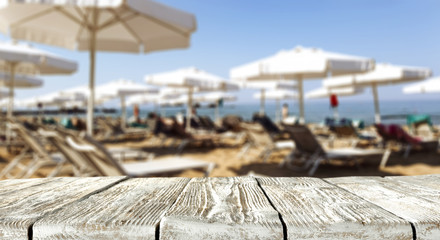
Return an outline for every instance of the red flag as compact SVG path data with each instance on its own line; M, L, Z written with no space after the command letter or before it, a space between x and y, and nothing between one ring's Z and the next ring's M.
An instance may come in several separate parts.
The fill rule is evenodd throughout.
M330 104L332 108L338 107L339 102L338 104L338 102L337 95L333 94L330 96Z

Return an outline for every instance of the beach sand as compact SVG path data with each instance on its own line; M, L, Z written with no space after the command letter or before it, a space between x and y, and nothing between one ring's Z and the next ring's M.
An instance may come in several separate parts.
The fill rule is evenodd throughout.
M240 176L252 174L257 175L277 177L286 177L307 176L307 172L296 172L284 167L279 167L279 164L282 160L290 151L284 150L273 153L266 163L256 158L262 149L251 149L246 156L241 159L238 158L242 145L225 144L219 147L210 147L188 146L183 152L181 156L216 163L216 167L211 173L210 177L225 177ZM321 164L314 177L366 176L418 175L429 174L440 174L440 152L423 152L413 151L406 160L399 152L393 152L385 168L379 171L378 167L380 162L380 157L373 157L362 160L359 168L352 162L348 162L334 160L327 164ZM104 144L109 148L122 146L141 149L148 152L155 153L157 159L164 157L174 156L176 152L174 147L160 147L157 141L150 139L139 142L129 142L109 144ZM200 177L204 176L203 171L193 170L188 170L182 172L171 174L161 176L187 177ZM0 168L3 168L14 156L7 153L6 148L0 148ZM47 174L53 169L48 167L42 169L31 177L42 177L41 173ZM68 167L60 176L71 176L71 172Z

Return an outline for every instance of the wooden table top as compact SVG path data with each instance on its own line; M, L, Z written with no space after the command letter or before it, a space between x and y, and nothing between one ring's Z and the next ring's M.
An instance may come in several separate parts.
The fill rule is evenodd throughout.
M117 177L28 179L0 181L0 239L440 239L440 174L408 177L350 177L319 179L302 177L298 178L242 177L218 178L135 178Z

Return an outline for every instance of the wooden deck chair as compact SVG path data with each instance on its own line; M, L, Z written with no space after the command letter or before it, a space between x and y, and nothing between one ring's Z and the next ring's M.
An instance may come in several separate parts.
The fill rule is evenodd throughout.
M259 124L255 124L241 123L241 127L245 130L248 138L248 142L244 146L239 154L239 158L241 158L253 147L262 147L263 149L259 155L257 159L262 159L265 163L272 153L277 150L288 149L294 149L294 144L292 140L274 141L267 131Z
M41 144L39 140L35 137L19 123L11 123L10 121L9 125L26 144L24 148L19 155L16 156L0 173L0 178L27 178L29 177L42 167L49 166L55 166L54 170L49 173L46 177L54 177L59 173L66 162L65 158L59 153L49 154ZM31 156L31 160L27 162L26 156Z
M59 152L63 154L66 160L72 165L73 169L73 175L76 177L84 177L99 176L99 173L94 169L96 169L93 165L93 163L89 161L87 157L82 152L75 150L71 147L69 145L66 141L66 136L72 135L74 134L68 131L46 130L39 128L38 133L47 139Z
M377 149L344 148L337 149L325 150L310 130L306 126L300 125L286 125L285 130L289 132L292 139L295 143L296 149L287 157L286 157L282 165L286 165L293 170L308 170L308 175L312 176L315 173L322 161L328 161L332 159L339 159L354 160L358 166L357 160L369 156L382 155L382 161L389 158L390 152L389 150Z
M83 153L93 165L98 173L103 176L117 176L124 175L132 177L144 177L154 175L181 171L191 169L205 169L205 176L208 176L216 164L197 160L178 157L171 157L155 160L131 163L121 163L115 160L105 147L89 136L84 134L80 137L76 138L67 135L66 139L67 143L74 149Z

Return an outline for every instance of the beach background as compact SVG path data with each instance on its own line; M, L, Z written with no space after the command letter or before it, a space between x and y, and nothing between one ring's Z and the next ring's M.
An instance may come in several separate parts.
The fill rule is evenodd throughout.
M211 177L221 177L240 176L252 174L266 176L282 177L293 176L307 176L307 172L296 172L284 167L279 166L285 156L290 153L290 150L275 151L266 163L257 157L263 148L254 148L243 158L238 157L243 145L232 142L215 147L207 147L189 146L183 151L182 156L205 161L216 163L216 167L211 173ZM359 168L352 163L341 161L333 161L329 164L322 164L314 176L318 177L359 176L384 176L405 175L440 174L439 152L428 152L412 151L408 158L404 158L401 152L395 151L391 156L386 167L382 169L378 169L380 158L376 157L363 159ZM381 101L381 109L384 123L397 123L406 126L406 115L411 114L429 114L434 125L440 125L440 109L434 100L400 100L398 101ZM374 111L372 101L361 100L349 101L341 99L339 108L340 116L353 119L361 119L365 121L367 130L375 132L372 127ZM176 149L168 146L162 147L159 140L152 137L140 141L109 143L104 144L107 148L122 147L131 147L155 154L158 159L165 157L173 157L176 153ZM226 103L220 110L220 116L231 115L241 116L245 120L251 120L253 114L259 111L259 100L251 103ZM308 123L320 123L326 117L331 117L333 112L327 101L306 101L306 119ZM146 117L148 113L156 111L165 113L165 116L172 116L179 112L185 112L187 106L175 107L167 107L160 109L156 109L151 105L140 105L140 117ZM193 177L203 177L203 172L195 170L188 170L166 176ZM0 151L0 157L5 161L0 161L0 168L4 167L13 156L8 153L4 147ZM266 114L275 120L275 103L271 101L266 101ZM207 115L214 119L214 109L203 105L197 111L199 115ZM290 115L297 115L297 106L295 101L281 101L289 104ZM350 147L350 141L339 139L335 142L335 147ZM108 114L104 116L119 117L119 108L115 107L117 111L113 114ZM52 170L50 168L39 172L32 177L41 177L39 174ZM133 107L128 107L128 116L132 115ZM65 175L69 176L70 172L66 170ZM62 114L53 116L63 118Z
M240 1L160 0L164 4L195 14L197 21L197 31L191 36L190 47L186 49L155 52L147 54L131 54L116 52L98 52L96 58L96 85L120 78L133 80L144 85L146 75L194 66L228 80L231 68L298 46L311 47L333 52L374 58L376 63L388 63L406 66L420 66L430 68L436 77L440 71L440 36L437 25L440 20L440 1L352 1L348 0L334 1ZM261 163L256 159L258 148L245 159L237 159L236 155L240 151L240 147L227 146L216 148L185 148L184 156L215 162L219 164L211 176L227 176L244 175L252 171L265 175L276 176L297 176L293 171L276 166L287 152L275 153L268 163ZM393 123L405 125L407 114L429 114L435 126L440 124L440 94L404 94L401 89L410 83L379 87L379 101L383 123ZM393 155L385 171L377 171L378 160L374 159L363 166L370 166L360 171L353 167L334 164L323 165L317 173L318 177L340 175L385 175L390 174L405 175L439 173L439 153L424 153L414 152L407 160L397 153ZM44 87L32 89L17 89L15 96L17 100L87 85L89 80L89 53L50 46L37 43L26 43L52 53L77 61L79 65L79 70L70 76L44 76ZM339 98L339 114L341 118L359 119L364 121L367 126L373 124L374 108L371 90L367 89L363 95ZM220 110L220 116L238 115L249 121L254 113L259 112L260 101L251 97L255 90L241 90L236 93L239 101L225 104ZM312 100L305 99L305 118L308 123L320 123L327 117L333 116L328 99ZM107 144L108 147L121 146L138 147L161 156L175 155L173 149L159 147L155 141L147 139L141 142ZM168 117L187 110L185 106L156 109L151 105L140 105L140 117L145 118L149 112L156 111ZM304 93L322 86L321 79L312 79L304 82ZM267 115L275 121L275 102L267 100L265 110ZM280 103L288 103L290 116L298 116L298 103L291 100ZM207 115L214 119L214 109L203 106L197 110L199 115ZM107 116L120 117L119 102L115 101L102 107L118 109L116 113ZM199 172L186 171L180 176L200 176ZM1 159L13 159L8 153L0 152ZM12 41L5 35L0 35L1 41ZM129 105L127 116L132 116L133 107ZM73 116L56 115L60 118Z

